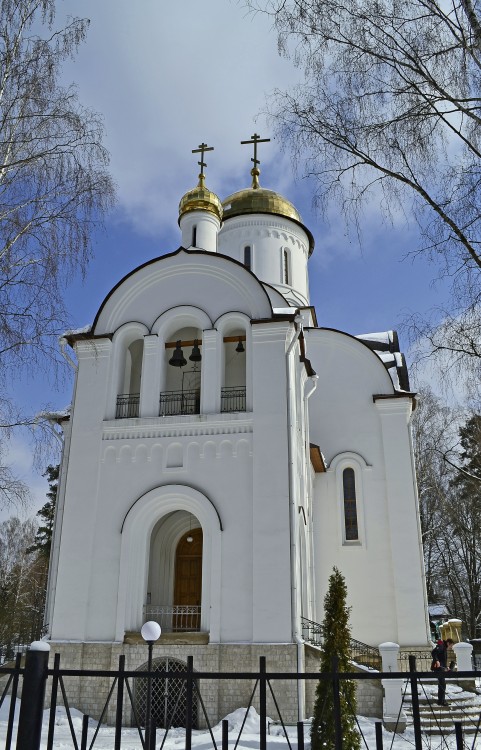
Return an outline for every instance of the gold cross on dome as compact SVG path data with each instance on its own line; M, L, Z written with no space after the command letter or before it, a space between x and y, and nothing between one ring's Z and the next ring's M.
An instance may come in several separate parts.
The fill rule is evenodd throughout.
M255 170L260 162L257 158L257 144L259 143L270 142L271 138L261 139L258 134L254 133L255 134L251 136L251 140L241 141L241 145L254 144L254 157L250 159L254 164L254 168Z
M204 167L208 166L204 161L204 156L205 152L214 150L214 147L208 147L206 143L201 143L197 149L192 150L192 153L201 153L201 159L198 163L201 168L200 176L198 177L202 179L204 176Z

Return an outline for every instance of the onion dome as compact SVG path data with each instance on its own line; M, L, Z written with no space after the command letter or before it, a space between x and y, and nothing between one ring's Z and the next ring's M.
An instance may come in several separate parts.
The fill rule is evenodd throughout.
M182 198L179 204L179 222L184 215L190 212L197 211L206 211L212 213L220 220L222 220L222 204L217 195L205 187L205 177L202 172L199 176L199 183L195 188L187 192Z
M309 237L309 256L314 248L314 240L311 233L302 222L300 214L291 202L277 192L259 187L259 169L254 168L250 171L253 178L252 187L233 193L222 202L223 214L223 220L247 214L268 214L275 215L289 219L299 224Z

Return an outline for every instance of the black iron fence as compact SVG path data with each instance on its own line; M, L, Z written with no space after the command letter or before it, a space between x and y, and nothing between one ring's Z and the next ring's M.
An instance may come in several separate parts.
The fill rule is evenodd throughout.
M29 643L22 643L16 642L0 646L0 666L8 664L15 661L17 653L25 653L28 649Z
M36 750L40 747L42 720L47 682L50 702L46 749L53 750L56 728L56 709L59 698L65 707L70 731L71 747L77 750L93 750L110 706L115 710L113 750L132 745L122 730L126 724L134 726L143 750L162 749L174 721L185 726L185 749L191 750L197 712L203 716L214 750L229 750L228 721L222 721L222 738L215 737L202 695L201 680L206 680L211 687L215 681L228 682L248 680L253 687L236 743L237 748L250 709L255 699L259 710L259 749L266 750L268 729L267 698L278 713L276 723L280 728L288 746L292 750L288 726L280 710L282 685L308 680L329 682L332 690L331 712L335 729L335 750L343 749L342 722L343 710L351 713L357 725L363 747L370 749L344 687L346 681L403 679L411 694L414 740L407 742L417 750L422 750L425 743L422 732L418 691L426 674L415 671L415 660L411 657L411 673L380 673L366 671L347 673L337 671L337 660L333 659L331 672L315 673L267 673L265 657L260 657L258 672L217 673L194 671L192 655L180 668L178 662L173 669L167 659L163 668L144 671L125 671L125 656L119 656L118 670L113 671L60 669L60 655L55 656L53 668L48 669L48 651L28 651L24 667L19 653L14 666L0 668L0 677L8 678L0 699L0 709L8 693L11 697L4 750L11 750L14 731L15 702L21 686L22 692L16 746L17 750ZM88 716L83 717L81 732L75 729L65 683L70 678L109 680L110 688L98 722L91 723ZM465 729L461 720L455 720L451 736L456 748L475 747L480 733L481 714L472 725L469 743L465 745ZM159 717L152 695L166 696L166 685L169 680L175 685L174 697L166 713L164 700L162 737L157 740ZM292 727L297 731L297 750L304 750L304 722L300 721ZM376 726L375 750L383 750L381 721ZM458 673L458 678L481 676L470 672ZM439 723L441 747L447 742ZM61 747L68 747L63 738ZM139 692L143 698L135 700Z

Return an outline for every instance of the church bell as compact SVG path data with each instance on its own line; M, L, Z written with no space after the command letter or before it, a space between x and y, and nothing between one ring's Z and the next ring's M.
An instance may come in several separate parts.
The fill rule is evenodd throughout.
M201 361L202 357L199 346L198 343L199 345L198 339L194 340L194 345L192 349L191 355L189 356L189 360L193 362L197 362Z
M181 342L179 339L176 343L176 347L170 360L169 359L169 364L175 367L182 367L186 365L188 361L184 357L183 352L181 348Z

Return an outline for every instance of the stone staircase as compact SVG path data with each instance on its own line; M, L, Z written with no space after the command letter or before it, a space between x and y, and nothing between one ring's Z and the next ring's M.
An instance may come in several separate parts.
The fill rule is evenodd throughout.
M479 724L478 736L481 743L481 695L465 691L457 685L447 683L446 695L448 706L440 706L436 704L437 694L437 684L435 680L422 681L418 695L422 731L431 736L443 736L449 734L454 734L454 722L462 722L463 734L474 735ZM413 725L412 701L409 689L405 696L404 708L407 717L408 727Z

